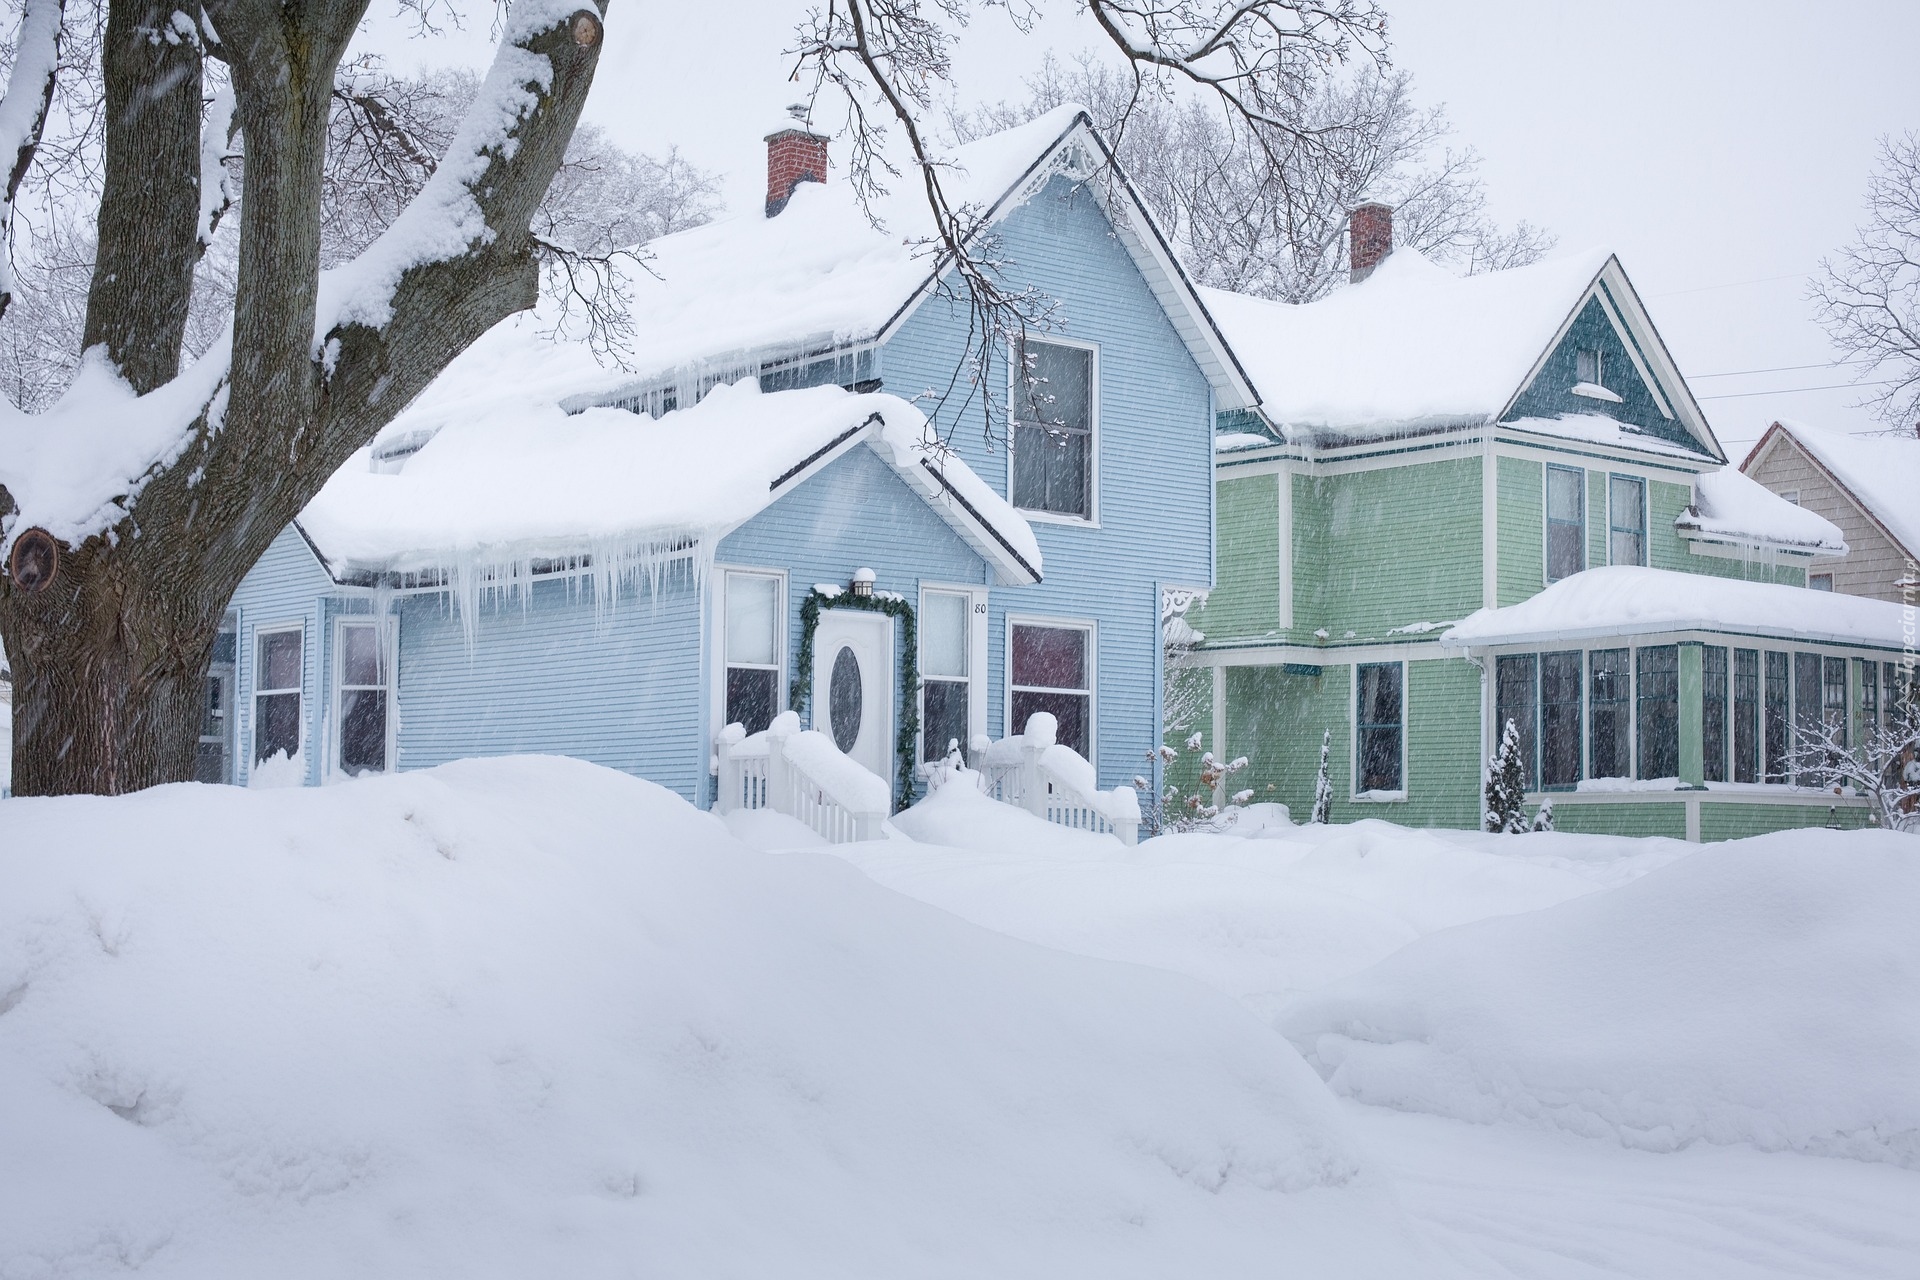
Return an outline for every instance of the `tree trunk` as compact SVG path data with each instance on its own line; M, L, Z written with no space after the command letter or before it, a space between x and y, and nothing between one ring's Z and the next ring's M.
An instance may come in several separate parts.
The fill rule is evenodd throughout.
M482 169L462 184L490 231L449 256L420 258L400 275L384 325L345 323L330 331L325 360L314 351L321 176L328 102L335 69L367 0L205 0L233 76L246 153L235 333L217 414L204 410L177 455L134 483L113 526L61 551L57 576L35 593L0 575L0 629L14 673L14 789L17 795L116 794L193 777L206 669L226 606L243 576L339 466L490 326L537 300L528 224L565 153L598 63L601 0L544 29L521 32L498 63L526 96L516 124L475 151ZM167 115L168 145L146 149L138 124L108 122L107 198L126 203L100 219L103 279L90 294L87 331L140 391L167 380L177 366L199 216L198 149L184 146L189 112L199 122L199 55L170 44L142 49L151 15L173 12L148 0L115 0L109 27L134 40L107 55L110 105ZM0 487L5 552L31 520ZM145 254L164 242L168 259L143 280L132 279ZM546 60L550 78L526 72L526 54Z
M91 539L74 556L63 553L59 577L39 595L28 595L7 584L0 622L13 672L13 790L20 795L79 793L116 794L193 777L204 678L225 600L209 608L195 600L187 579L179 592L147 590L142 584L170 577L142 572L126 548Z

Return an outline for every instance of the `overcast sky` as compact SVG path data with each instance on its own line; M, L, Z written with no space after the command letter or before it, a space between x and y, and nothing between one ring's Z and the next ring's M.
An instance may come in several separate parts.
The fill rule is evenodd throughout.
M1806 276L1852 234L1879 134L1920 128L1920 0L1855 0L1831 7L1758 0L1741 3L1543 4L1536 0L1403 0L1389 5L1393 59L1416 76L1420 102L1446 104L1460 143L1480 150L1494 212L1504 221L1526 218L1558 233L1562 251L1603 245L1617 252L1734 458L1777 416L1872 430L1854 388L1796 391L1847 382L1804 299ZM692 162L726 173L730 208L754 208L764 194L764 134L789 96L782 53L807 0L748 0L666 5L618 0L609 16L607 47L587 114L628 146L657 152L676 144ZM1064 0L1052 0L1044 21L1023 37L998 13L987 13L968 31L956 62L963 99L1015 97L1048 48L1064 55L1099 46L1100 34ZM434 41L404 41L383 21L369 39L400 62L482 61L488 54L485 25Z

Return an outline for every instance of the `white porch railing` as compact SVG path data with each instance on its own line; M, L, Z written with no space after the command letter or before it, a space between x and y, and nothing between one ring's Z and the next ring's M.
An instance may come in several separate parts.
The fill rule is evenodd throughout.
M1049 822L1074 829L1116 835L1124 845L1136 845L1140 820L1137 794L1129 787L1100 791L1093 765L1071 748L1056 742L1057 720L1044 711L1030 716L1024 733L987 744L984 751L976 750L976 766L986 793L996 799L1020 807Z
M801 730L796 712L782 712L766 731L748 736L740 724L727 725L716 742L719 784L716 807L720 813L767 808L797 819L833 844L880 838L892 802L887 783L842 753L824 733Z

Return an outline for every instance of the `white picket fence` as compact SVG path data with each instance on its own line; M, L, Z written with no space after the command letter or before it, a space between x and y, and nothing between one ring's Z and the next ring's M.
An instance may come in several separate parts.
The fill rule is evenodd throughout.
M1058 826L1117 836L1124 846L1137 844L1140 819L1137 794L1125 786L1101 792L1092 765L1075 751L1056 741L1057 721L1050 713L1037 713L1029 718L1024 733L986 744L984 751L975 750L982 788L993 798L1022 808Z
M798 715L790 711L777 716L768 730L748 736L740 724L727 725L716 741L717 784L716 809L721 813L767 809L795 818L833 844L879 838L892 807L888 784L843 754L824 733L800 730ZM1071 748L1056 742L1057 722L1051 714L1037 713L1028 720L1025 733L982 745L975 752L979 785L994 799L1020 807L1049 822L1073 829L1116 836L1124 845L1136 845L1140 821L1137 796L1129 787L1100 791L1092 765Z
M771 809L800 821L832 844L880 838L892 799L886 782L845 756L824 733L801 730L796 712L781 713L762 733L747 735L740 724L727 725L716 742L719 785L715 808L723 814L741 810Z

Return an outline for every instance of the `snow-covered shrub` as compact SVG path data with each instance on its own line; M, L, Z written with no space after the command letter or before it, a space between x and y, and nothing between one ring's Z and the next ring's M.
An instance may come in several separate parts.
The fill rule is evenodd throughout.
M1330 820L1332 790L1330 776L1330 751L1331 729L1324 730L1310 822L1314 824L1327 824Z
M1535 832L1551 832L1555 830L1552 799L1544 799L1534 817L1530 829Z
M1485 789L1484 829L1493 833L1519 833L1529 829L1524 809L1524 779L1517 726L1511 718L1505 722L1497 752L1490 762Z

